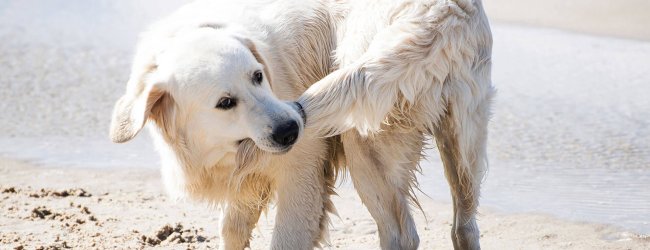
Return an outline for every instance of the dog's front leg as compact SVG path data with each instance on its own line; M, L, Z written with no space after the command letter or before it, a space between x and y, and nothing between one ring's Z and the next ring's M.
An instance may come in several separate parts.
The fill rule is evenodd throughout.
M221 238L222 236L222 244L226 250L240 250L249 247L250 240L252 232L259 218L262 211L266 207L266 202L261 203L257 202L249 202L242 200L236 200L229 203L225 210L225 216L223 220ZM263 197L262 201L267 201L266 197ZM263 193L262 196L268 195L267 193Z
M326 214L324 206L323 195L326 191L325 190L322 176L323 172L321 166L302 166L289 167L280 171L285 172L276 179L276 183L278 192L276 222L272 240L271 249L277 250L294 249L311 249L319 245L319 241L321 237L321 223Z

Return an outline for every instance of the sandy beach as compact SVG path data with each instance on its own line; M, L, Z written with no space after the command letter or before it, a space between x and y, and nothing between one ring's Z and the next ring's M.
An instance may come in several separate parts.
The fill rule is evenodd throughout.
M483 186L479 222L483 249L650 249L650 111L649 86L650 45L647 25L647 2L632 0L616 6L610 1L531 1L485 0L494 35L493 80L498 90L491 122L488 146L490 170ZM150 22L178 7L184 0L52 0L9 0L0 3L0 97L0 249L53 249L70 247L75 249L218 248L220 211L205 205L171 201L164 194L158 170L158 157L145 133L127 144L111 144L107 136L112 106L123 90L138 33ZM414 211L422 249L452 249L449 235L451 215L449 192L436 148L426 150L427 159L421 162L423 173L418 176L422 192L418 195L425 213ZM334 202L340 214L332 220L330 249L378 249L376 226L349 183L342 183ZM271 239L274 210L258 222L251 249L266 249Z
M134 249L154 247L169 249L218 249L219 210L198 204L189 204L169 201L163 193L158 171L149 169L123 169L117 170L103 169L38 167L23 163L4 159L0 161L0 173L3 180L0 186L0 211L3 215L0 219L0 243L2 249L103 249L107 248ZM482 232L481 240L484 249L646 249L650 247L650 237L602 225L578 223L572 223L537 214L504 214L482 209L479 222ZM340 195L334 200L340 215L333 218L330 235L331 249L378 249L376 226L352 189L346 185L338 190ZM420 196L426 217L420 212L415 212L421 241L421 249L452 249L449 237L451 210L449 204L433 202L430 198ZM274 212L272 209L267 216L263 217L254 233L251 249L265 249L270 243Z

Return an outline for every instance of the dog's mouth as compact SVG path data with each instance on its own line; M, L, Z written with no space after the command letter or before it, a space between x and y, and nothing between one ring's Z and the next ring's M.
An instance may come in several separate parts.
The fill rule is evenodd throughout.
M257 150L275 155L281 155L286 153L292 149L293 145L289 145L284 147L280 147L280 148L273 147L273 149L266 149L266 147L261 147L257 145L253 139L250 138L247 138L236 141L236 147L240 150L244 148L250 149L253 147Z
M271 154L276 155L280 155L284 154L288 152L292 149L293 145L289 145L291 146L287 146L278 150L279 151L270 152Z

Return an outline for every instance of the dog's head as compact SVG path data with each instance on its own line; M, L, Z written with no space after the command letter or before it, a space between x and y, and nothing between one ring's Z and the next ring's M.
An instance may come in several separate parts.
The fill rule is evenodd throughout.
M251 140L262 150L273 153L283 153L289 150L302 133L304 122L299 104L279 100L271 90L272 74L265 60L252 41L233 34L227 30L210 27L199 27L177 33L163 42L142 41L134 62L126 94L119 99L114 108L110 133L112 140L119 143L128 141L137 135L147 121L153 121L161 131L170 140L180 140L192 150L198 150L210 155L209 151L236 152L240 142Z

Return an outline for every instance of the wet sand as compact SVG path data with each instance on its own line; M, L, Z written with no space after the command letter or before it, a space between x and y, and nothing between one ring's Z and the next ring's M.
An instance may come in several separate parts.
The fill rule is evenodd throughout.
M650 40L650 1L644 0L623 0L617 1L605 0L483 0L489 17L493 20L557 28L593 34L644 40Z
M35 167L28 164L0 158L0 174L3 180L0 186L0 244L7 248L46 249L50 247L84 249L126 248L133 249L155 247L166 249L177 249L181 248L198 249L218 248L219 210L198 204L180 203L168 200L162 192L159 174L156 170L138 168L113 170L105 169ZM503 214L483 209L479 218L482 245L486 249L538 248L547 249L646 249L650 247L649 237L606 226L594 224L571 223L542 215L530 214ZM334 200L340 216L334 217L330 234L331 249L379 249L375 224L352 189L343 186L338 191L341 195ZM428 197L420 196L426 218L419 212L414 213L421 240L421 249L452 249L449 235L451 215L450 204L433 202ZM262 217L251 241L251 249L264 249L270 244L272 232L274 209Z

